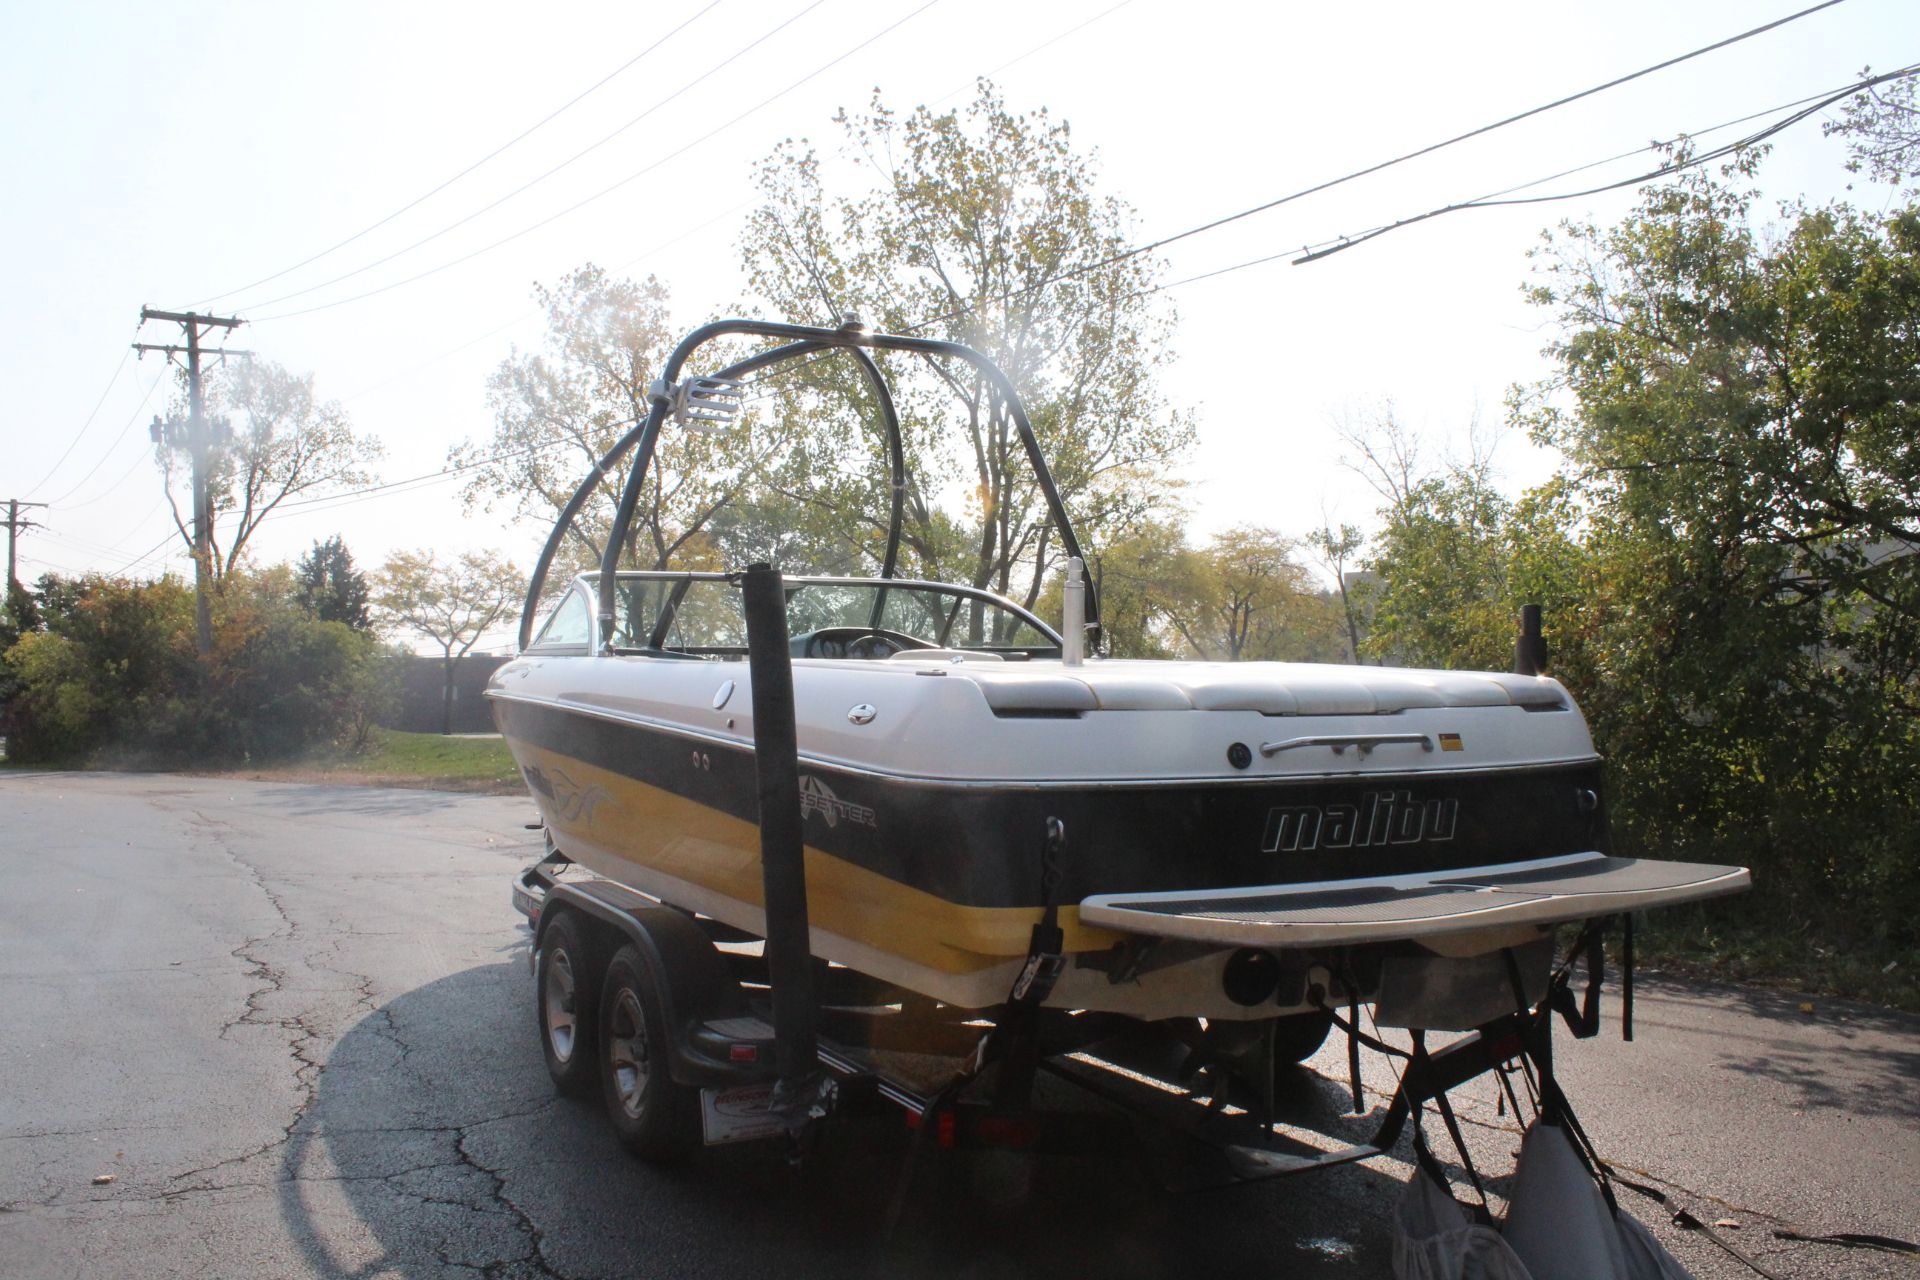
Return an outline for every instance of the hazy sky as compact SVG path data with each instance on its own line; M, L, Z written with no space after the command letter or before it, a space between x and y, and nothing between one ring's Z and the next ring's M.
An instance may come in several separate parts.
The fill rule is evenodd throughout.
M1099 160L1105 189L1132 202L1142 240L1180 231L1596 84L1806 7L1794 1L1268 5L1085 0L1058 3L679 0L662 3L31 4L8 0L1 63L1 359L8 375L0 495L53 503L21 543L21 572L180 568L144 426L169 392L158 358L124 361L141 305L234 311L250 320L233 341L316 378L388 451L380 477L391 482L439 470L451 444L490 434L485 378L512 347L540 340L529 288L588 261L665 281L686 324L744 296L735 252L756 162L787 136L838 146L832 111L863 106L876 86L892 106L963 102L976 75L992 71L1014 108L1048 107ZM1202 441L1190 468L1197 534L1248 521L1301 533L1322 515L1369 522L1373 496L1341 466L1330 423L1390 400L1441 447L1474 416L1498 425L1505 388L1541 376L1546 317L1522 302L1527 248L1558 217L1618 218L1632 192L1553 205L1457 213L1305 267L1281 260L1169 291L1180 318L1169 397L1197 412ZM1865 65L1886 70L1920 58L1920 6L1909 0L1852 1L1567 108L1171 247L1165 279L1176 280L1532 180L1843 85ZM546 530L462 515L454 481L291 510L265 526L255 554L278 561L337 531L369 568L398 546L491 546L528 564ZM1845 189L1841 150L1811 120L1782 135L1761 179L1771 195L1828 197ZM533 124L692 17L685 29L519 144L347 247L256 286L399 209ZM651 108L650 115L577 162L451 231L450 226ZM1514 488L1539 478L1551 464L1514 437L1497 454ZM1644 156L1539 188L1565 191L1631 173ZM763 102L869 39L866 46L765 106ZM174 342L177 328L153 323L140 338ZM1879 208L1887 193L1861 185L1854 197ZM571 214L562 209L639 174Z

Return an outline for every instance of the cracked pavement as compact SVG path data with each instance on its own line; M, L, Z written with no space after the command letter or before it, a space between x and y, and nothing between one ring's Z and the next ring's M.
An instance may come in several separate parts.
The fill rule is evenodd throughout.
M526 800L186 777L0 772L0 1011L0 1277L546 1277L822 1275L1388 1276L1388 1213L1410 1166L1397 1158L1223 1192L1168 1194L1132 1161L925 1154L911 1166L903 1128L889 1119L835 1127L800 1174L753 1144L704 1152L686 1169L661 1173L627 1159L591 1106L553 1097L535 1039L524 930L508 905L509 878L539 850ZM1562 1045L1562 1077L1601 1151L1706 1219L1741 1222L1728 1236L1783 1277L1920 1276L1920 1263L1890 1255L1773 1240L1772 1226L1920 1237L1920 1018L1823 1002L1808 1016L1795 998L1652 979L1641 985L1637 1042L1622 1046L1614 1019L1599 1041ZM1484 1080L1456 1095L1477 1165L1489 1175L1508 1172L1518 1136ZM1334 1044L1290 1088L1287 1104L1357 1136L1372 1122L1341 1117L1345 1054ZM1749 1275L1708 1242L1673 1229L1650 1203L1622 1197L1701 1280ZM1367 1079L1376 1106L1392 1081L1378 1068Z

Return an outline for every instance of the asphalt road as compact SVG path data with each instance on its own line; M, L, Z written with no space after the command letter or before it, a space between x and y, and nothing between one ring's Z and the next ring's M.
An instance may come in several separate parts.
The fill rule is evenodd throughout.
M553 1098L536 1043L524 929L508 907L508 879L538 848L524 800L144 775L12 773L0 786L0 1277L171 1277L684 1276L1237 1277L1390 1275L1389 1213L1410 1166L1389 1158L1308 1177L1202 1193L1169 1194L1134 1160L923 1157L908 1174L909 1143L891 1120L841 1126L799 1174L755 1146L711 1151L668 1174L629 1161L588 1106ZM1663 983L1642 984L1637 1041L1563 1042L1563 1079L1602 1151L1659 1182L1703 1219L1738 1221L1727 1233L1783 1277L1920 1276L1920 1263L1883 1254L1772 1240L1773 1226L1920 1237L1920 1019L1824 1003L1810 1016L1788 997ZM1462 1092L1461 1110L1481 1168L1506 1173L1518 1142L1483 1080ZM1339 1120L1344 1056L1330 1048L1298 1082L1288 1105L1357 1135L1368 1123ZM1627 1202L1701 1280L1749 1273L1631 1196Z

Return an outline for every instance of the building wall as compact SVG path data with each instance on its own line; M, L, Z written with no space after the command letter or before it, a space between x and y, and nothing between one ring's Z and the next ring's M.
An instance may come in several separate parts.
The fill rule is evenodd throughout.
M386 727L411 732L438 733L441 729L443 682L443 663L438 657L414 656L409 658L404 672L400 704L393 723ZM484 691L490 676L509 658L469 654L455 665L451 731L455 733L488 733L496 731Z

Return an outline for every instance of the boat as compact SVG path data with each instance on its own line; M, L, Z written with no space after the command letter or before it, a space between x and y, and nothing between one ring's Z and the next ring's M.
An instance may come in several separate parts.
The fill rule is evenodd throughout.
M766 935L749 646L737 574L620 568L638 489L662 431L698 428L732 412L755 379L791 360L841 353L857 363L879 406L896 495L882 570L874 576L784 578L811 955L956 1010L1003 1007L1034 958L1036 924L1059 930L1044 1005L1141 1019L1269 1020L1364 998L1417 1021L1434 1002L1512 1009L1505 955L1524 956L1532 990L1556 926L1737 892L1748 885L1746 868L1620 857L1609 851L1603 768L1575 699L1538 665L1537 613L1516 672L1418 670L1356 665L1115 659L1098 656L1098 602L1081 569L1087 559L1014 387L986 357L959 344L869 331L854 322L832 329L743 320L708 324L680 343L652 391L651 410L601 461L563 511L529 586L519 654L495 672L486 694L558 854L598 876L749 937ZM873 350L910 352L969 365L1004 395L1072 566L1059 624L976 587L897 577L903 463L897 414ZM566 525L630 452L635 454L600 569L578 575L533 629ZM740 336L778 343L705 378L685 375L703 345Z

